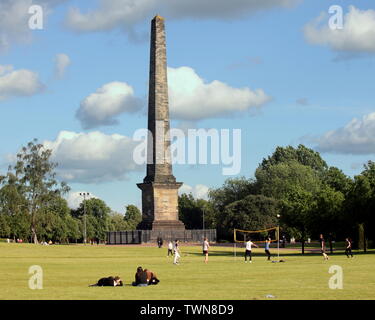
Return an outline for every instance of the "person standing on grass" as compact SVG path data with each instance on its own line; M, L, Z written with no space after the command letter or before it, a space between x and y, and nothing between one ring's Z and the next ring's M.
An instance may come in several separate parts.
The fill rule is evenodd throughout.
M345 253L347 256L348 259L350 254L353 259L352 248L352 242L350 238L346 238L345 241L346 239L346 244Z
M321 252L324 258L324 260L328 260L329 258L325 251L326 250L325 241L323 235L324 234L320 234L320 236L319 240L321 248Z
M179 244L179 240L177 239L175 240L174 249L174 262L172 263L176 264L179 264L180 254Z
M269 250L270 242L271 244L271 239L269 238L267 238L265 242L265 252L268 258L266 259L269 260L270 260L271 256L271 254Z
M157 239L157 243L159 248L161 248L163 244L163 241L161 237L159 236Z
M252 251L250 250L252 250L252 246L259 247L256 244L251 241L251 239L250 239L246 242L245 259L245 263L247 263L247 257L249 257L249 262L252 263L252 254L251 256Z
M207 265L208 261L208 251L210 246L208 241L207 237L205 237L203 243L203 254L205 255L205 259L204 261Z
M169 255L173 256L173 245L172 241L169 241L168 246L168 252L167 256L169 257Z

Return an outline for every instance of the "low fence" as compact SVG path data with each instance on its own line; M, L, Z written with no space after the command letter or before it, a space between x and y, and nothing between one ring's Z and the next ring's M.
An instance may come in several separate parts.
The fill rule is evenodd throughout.
M119 231L113 231L107 232L107 244L113 245L114 244L134 244L149 243L156 242L158 237L162 238L164 242L167 241L173 241L177 239L183 242L201 242L206 236L209 242L216 242L217 240L216 229L206 229L204 230L186 230L182 231L164 230L160 231L150 230Z

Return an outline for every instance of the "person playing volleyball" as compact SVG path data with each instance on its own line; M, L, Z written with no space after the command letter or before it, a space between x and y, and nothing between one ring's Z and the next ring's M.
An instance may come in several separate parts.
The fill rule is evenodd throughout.
M271 242L271 238L269 237L268 237L265 242L265 252L268 258L266 259L269 260L270 260L271 256L271 254L269 250L269 247Z
M251 241L251 239L250 239L246 242L245 259L245 263L247 263L247 257L249 257L249 262L252 263L252 256L251 254L252 246L259 247L256 244Z

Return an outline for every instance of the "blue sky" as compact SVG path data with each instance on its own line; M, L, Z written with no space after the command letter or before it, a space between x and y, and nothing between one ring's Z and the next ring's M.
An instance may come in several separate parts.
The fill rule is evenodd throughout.
M148 89L150 20L158 13L166 18L168 65L176 78L189 86L194 78L202 80L200 95L188 96L177 104L177 98L171 102L172 126L200 128L242 129L241 170L236 176L251 177L261 160L271 154L276 146L297 145L301 143L320 151L329 165L336 166L351 176L359 174L365 161L374 160L375 146L374 66L375 60L375 6L372 0L345 1L307 0L235 0L230 2L222 0L192 1L135 1L136 6L129 6L134 0L85 1L59 0L50 1L6 0L0 3L0 101L1 120L0 172L5 172L11 158L23 145L35 138L54 149L54 160L59 163L59 176L67 181L72 189L69 202L77 204L77 192L87 191L104 200L114 210L122 212L127 204L140 205L141 192L135 185L145 177L145 170L131 163L131 138L135 130L146 127L146 110ZM229 176L222 175L222 165L174 165L176 179L185 183L184 191L192 191L195 195L204 196L208 188L219 187ZM29 17L28 8L33 4L40 4L44 10L43 30L30 30L27 25ZM327 29L330 16L328 10L331 5L340 5L343 10L344 28L334 31ZM91 120L95 106L111 115L102 121L84 123L75 115L79 109ZM214 81L219 81L222 87L219 105L207 101L208 91ZM258 106L250 95L260 89L267 99L258 98ZM170 84L170 94L181 90L176 82ZM123 94L121 102L112 101L120 90ZM56 73L56 65L60 63L60 74ZM320 25L313 23L321 15ZM107 125L114 119L116 124ZM111 109L115 103L117 111Z

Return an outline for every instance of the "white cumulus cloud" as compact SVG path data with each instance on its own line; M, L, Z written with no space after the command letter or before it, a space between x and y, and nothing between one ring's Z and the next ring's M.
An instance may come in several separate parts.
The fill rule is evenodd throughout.
M156 12L173 19L188 18L229 19L244 16L248 14L277 7L287 7L296 4L300 0L230 0L207 0L203 1L199 0L114 0L109 1L105 0L100 0L97 8L84 12L77 8L70 9L66 18L66 23L68 27L76 31L82 32L105 31L120 28L126 31L133 29L135 25L147 19L150 19Z
M64 76L66 69L71 63L71 61L68 55L63 53L60 53L56 55L55 60L55 75L57 78L61 78Z
M142 103L140 99L135 97L133 88L127 84L122 82L111 82L104 85L88 96L81 102L80 107L77 111L76 116L81 122L82 126L86 129L92 128L105 125L112 125L118 123L115 117L125 112L129 112L131 113L139 111L142 107Z
M137 166L133 159L133 149L138 143L134 142L131 138L117 134L107 135L97 131L86 133L79 133L68 131L61 131L54 141L44 141L43 145L47 148L52 150L52 155L51 160L58 163L56 171L60 179L69 182L94 183L122 180L127 179L129 173L139 170L143 170L142 166Z
M355 118L343 127L326 133L318 139L317 150L321 152L327 152L347 154L375 154L375 112L364 116L360 119Z
M320 45L325 45L336 51L345 52L370 53L375 53L375 10L370 9L366 10L361 10L351 5L348 12L344 16L342 29L330 29L327 18L328 14L323 14L314 21L307 24L304 29L304 34L306 38L310 43Z
M185 194L183 193L189 194L191 193L195 199L203 199L207 200L208 199L208 195L209 187L205 186L207 185L198 184L193 187L189 185L185 184L184 184L180 187L179 192L179 194Z
M29 43L32 39L32 31L29 27L29 21L32 15L29 12L29 8L33 5L38 5L42 6L43 12L43 21L45 22L46 18L50 13L52 8L61 3L68 1L69 0L40 0L36 1L30 0L0 0L0 52L8 49L14 43Z
M207 83L190 67L168 68L168 71L170 110L172 118L184 120L197 120L207 118L217 117L235 114L239 112L243 112L255 107L260 107L272 99L261 89L252 90L246 87L242 88L235 88L217 80Z
M32 71L25 69L13 70L13 67L9 65L1 66L0 64L0 101L3 100L14 97L26 96L30 96L40 92L43 90L44 86L39 79L38 74Z

